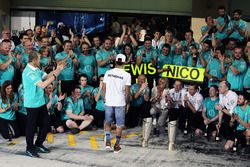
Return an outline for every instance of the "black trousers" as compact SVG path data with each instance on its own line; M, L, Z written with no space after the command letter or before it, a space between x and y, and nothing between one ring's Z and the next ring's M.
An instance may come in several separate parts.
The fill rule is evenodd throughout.
M185 124L187 119L188 127L186 127L190 130L195 130L196 128L200 128L203 122L202 113L200 112L193 113L189 108L182 108L184 109L180 111L179 123L179 127L182 131L185 127Z
M1 118L0 119L0 133L2 134L3 138L7 139L16 138L20 136L20 132L17 124L15 120L11 121L13 120L8 120Z
M17 112L16 116L17 114L17 122L19 127L20 133L20 135L25 136L26 127L27 117L27 116L21 113Z
M139 119L142 118L147 118L152 117L150 113L150 108L151 106L149 102L145 102L140 106L136 107L130 106L128 113L126 115L125 123L127 127L133 127L138 126L139 122Z
M35 144L36 146L42 145L46 138L47 133L49 124L49 117L46 105L43 105L43 106L36 108L26 108L27 110L27 116L26 133L26 137L27 149L34 149L34 136L36 129L37 126L39 126L39 130L37 138Z
M94 126L95 124L98 128L102 128L104 124L105 115L105 111L101 111L96 109L94 112Z

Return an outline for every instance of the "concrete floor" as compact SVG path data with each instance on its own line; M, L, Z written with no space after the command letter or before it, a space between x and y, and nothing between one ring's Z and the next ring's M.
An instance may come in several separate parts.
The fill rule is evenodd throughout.
M140 148L141 135L140 132L141 128L137 128L129 129L124 131L124 135L121 140L122 150L119 154L115 154L112 152L108 152L104 150L103 138L103 130L84 132L74 137L75 138L76 146L69 146L68 138L68 134L58 134L54 135L54 142L52 143L45 142L45 145L51 149L51 153L47 154L40 154L42 158L31 158L24 156L25 146L25 138L21 137L14 140L17 144L13 145L8 145L9 142L1 138L0 139L0 167L47 167L45 166L59 167L69 166L74 167L87 166L108 167L112 166L141 167L147 166L158 167L176 167L180 166L185 167L191 166L193 167L197 166L201 167L206 166L212 167L219 166L232 166L236 167L240 166L243 167L250 166L250 160L249 162L250 155L246 155L239 151L238 153L224 152L222 148L225 141L218 142L210 141L203 137L195 137L195 141L191 140L189 136L185 136L181 133L178 133L177 140L177 150L172 152L167 151L167 137L160 137L152 136L148 148ZM111 142L115 142L114 138Z

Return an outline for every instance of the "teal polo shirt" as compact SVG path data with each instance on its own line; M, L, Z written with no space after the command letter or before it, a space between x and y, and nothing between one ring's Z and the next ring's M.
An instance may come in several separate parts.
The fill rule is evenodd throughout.
M204 102L204 106L206 110L206 117L211 120L212 119L218 115L219 111L215 109L215 105L219 103L219 98L217 98L214 100L213 100L209 97L207 97Z
M86 91L90 91L90 95L93 96L93 92L94 88L91 86L87 85L84 87L80 85L79 86L81 89L81 95L83 100L84 106L85 109L90 110L92 109L92 104L90 98L87 96L83 97L83 95L84 95Z
M94 56L92 55L85 55L81 54L78 59L79 61L79 68L78 73L81 74L86 74L88 77L88 81L92 81L93 75L94 77L94 72L96 65L96 61Z
M250 67L248 64L248 68L245 74L243 82L243 87L246 88L250 88ZM250 90L246 91L249 92L250 92Z
M175 54L173 57L173 59L172 64L175 65L182 66L186 66L187 64L187 60L184 58L183 58L182 54Z
M244 39L244 35L242 35L238 32L239 31L234 29L233 28L233 26L236 24L238 24L239 29L242 30L246 31L247 29L247 22L246 22L241 19L239 21L233 20L230 21L228 25L228 29L232 30L232 29L234 30L233 31L229 36L229 38L232 38L237 39L241 41Z
M0 70L0 85L1 85L6 81L8 80L13 81L14 73L14 71L15 57L12 61L14 62L10 63L8 67L4 70ZM6 55L0 54L0 64L3 64L8 61L9 57Z
M142 63L150 63L153 61L151 60L156 60L157 58L157 53L156 51L152 46L149 51L150 52L145 52L145 55L142 59ZM146 49L145 48L144 46L142 47L140 47L142 48L138 50L136 54L136 57L141 57L142 55L142 51Z
M94 108L100 111L103 111L104 113L105 109L104 98L101 90L100 95L98 101L96 103L96 108ZM93 92L94 96L96 96L97 95L99 91L99 87L98 87L94 89Z
M46 73L42 71L38 68L36 68L33 66L29 64L25 67L25 68L22 74L22 81L24 89L24 107L29 108L36 108L40 107L45 104L44 91L44 89L40 87L39 88L36 84L43 79L46 75Z
M144 101L144 97L143 92L142 92L137 99L133 99L131 102L131 106L136 107L140 107L138 106L144 105L142 104L146 101ZM130 89L130 93L132 96L139 91L139 85L135 83L135 84L132 85ZM150 91L151 90L147 87L145 90L145 92L148 96L150 92Z
M57 108L58 99L59 99L57 95L55 94L53 95L52 96L52 102L51 107L47 110L52 114L56 113L55 112L56 106ZM48 104L50 100L50 98L49 97L45 95L45 103Z
M73 61L71 58L68 58L68 54L64 52L61 52L57 54L55 58L56 61L62 60L66 58L67 58L66 65L67 66L63 69L58 77L58 80L67 81L74 80L74 76L75 68ZM77 59L77 55L74 53L75 58Z
M18 102L18 98L16 94L14 94L14 99L12 103L9 105L11 105L10 110L9 108L6 112L0 113L0 118L2 118L6 120L12 120L12 121L16 119L15 111L13 109L14 104L17 102ZM2 98L0 98L0 104L2 109L3 109L7 108L8 104L3 103ZM10 99L9 98L7 99L8 103L10 103Z
M77 102L74 101L71 96L70 96L66 98L64 102L64 111L61 116L62 116L62 120L66 120L70 119L67 114L66 112L68 111L72 111L73 114L78 115L82 112L84 112L84 106L83 101L80 97L77 101Z
M116 54L115 50L105 51L102 49L100 50L96 53L96 61L103 61L107 59L110 55L112 55L116 56ZM98 64L97 68L98 67L97 71L98 69L98 78L101 75L106 73L106 70L107 72L110 68L110 61L109 61L103 66L99 66Z
M237 105L234 109L233 112L233 113L238 114L240 119L244 121L246 123L248 123L250 120L250 107L248 104L245 110L244 109L243 111L241 107ZM237 128L235 129L240 130L246 130L246 128L242 125L241 124L237 124Z
M216 31L215 36L216 38L221 40L227 38L227 31L228 25L226 25L224 29L222 30L224 31L218 32L220 31ZM219 26L223 26L225 23L225 18L220 16L216 19L217 21L217 26L218 24L217 29L218 27Z
M231 69L229 68L227 75L227 80L231 85L231 89L238 90L236 91L241 91L243 87L243 82L246 70L247 70L247 65L244 59L242 58L238 60L234 60L232 64L232 65L236 68L241 72L237 75L234 75Z

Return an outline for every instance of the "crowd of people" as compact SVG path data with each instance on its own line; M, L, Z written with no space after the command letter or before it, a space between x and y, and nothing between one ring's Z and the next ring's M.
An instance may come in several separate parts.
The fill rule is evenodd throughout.
M122 24L117 21L111 27L111 34L102 38L96 34L91 40L85 33L78 37L70 28L68 34L59 34L55 28L49 34L48 30L49 22L46 26L36 25L34 30L29 29L19 35L20 44L15 44L12 40L9 29L3 29L0 47L0 84L1 88L0 103L0 132L4 139L16 138L22 135L26 135L28 155L32 156L37 155L34 150L34 146L41 152L50 152L42 144L46 137L47 132L62 133L69 129L73 135L82 130L105 127L105 136L106 148L110 149L110 129L112 124L117 125L116 148L117 153L121 150L119 144L121 136L121 130L125 125L128 129L142 124L142 147L147 147L151 131L155 134L164 135L166 126L168 127L168 149L172 151L175 147L175 141L177 128L185 134L212 136L216 139L223 136L226 140L224 147L226 150L235 149L235 145L240 143L242 147L248 148L248 154L250 149L250 116L249 97L250 89L250 44L247 40L246 32L248 23L241 19L241 10L234 10L232 17L227 15L224 7L218 7L218 16L215 20L210 15L205 18L206 25L201 28L201 38L196 42L193 38L193 30L186 30L183 40L177 39L175 29L167 28L165 32L161 32L155 27L151 27L137 19L132 25ZM200 83L176 79L164 78L160 75L168 70L162 68L166 64L194 67L205 69L205 75L204 82ZM131 72L131 79L119 69L125 64L141 65L150 63L157 69L156 75L141 74L135 77ZM120 79L126 80L126 87L114 84L113 80L109 81L108 76ZM125 91L129 98L123 99L115 98L120 93ZM34 134L37 130L39 135L35 145L33 143ZM110 73L110 69L116 69L115 73ZM105 89L115 89L110 93ZM115 121L112 115L115 109ZM118 107L126 106L125 110ZM118 93L114 90L123 90ZM125 54L126 60L122 59Z

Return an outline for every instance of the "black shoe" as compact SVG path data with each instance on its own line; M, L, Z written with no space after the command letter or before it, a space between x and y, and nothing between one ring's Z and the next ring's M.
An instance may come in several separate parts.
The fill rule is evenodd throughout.
M35 158L39 158L40 156L39 155L35 150L27 149L25 153L25 155L31 157Z
M80 131L80 129L78 128L73 128L70 130L71 134L78 134Z
M50 150L42 145L38 146L35 146L35 150L40 153L49 153L50 151Z

